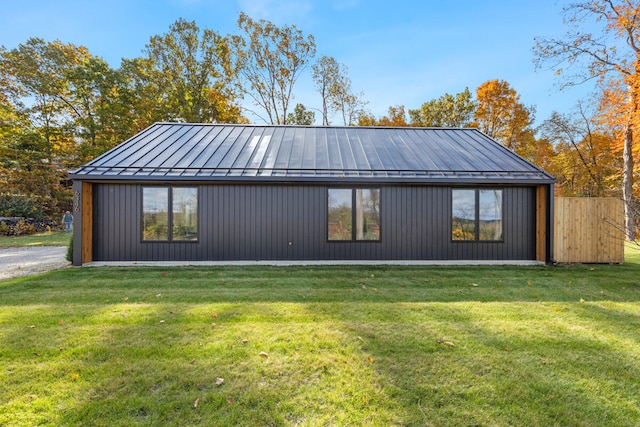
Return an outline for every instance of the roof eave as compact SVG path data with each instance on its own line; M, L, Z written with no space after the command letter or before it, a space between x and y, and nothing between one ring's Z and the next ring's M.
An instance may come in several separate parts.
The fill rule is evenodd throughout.
M454 185L541 185L555 184L556 180L550 177L532 177L520 178L488 177L484 178L474 177L444 177L440 178L434 177L382 177L314 176L303 177L289 176L271 176L267 177L249 176L222 176L218 177L206 176L159 176L155 175L141 176L105 175L79 174L72 173L69 178L77 181L114 182L128 182L132 183L143 182L171 182L234 183L259 184L310 183L316 184L321 183L339 184L343 183L356 184L421 184Z

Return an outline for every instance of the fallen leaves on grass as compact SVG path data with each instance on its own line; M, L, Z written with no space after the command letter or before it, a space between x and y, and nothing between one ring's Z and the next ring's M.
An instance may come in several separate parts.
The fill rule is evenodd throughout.
M435 341L439 344L447 346L452 347L456 346L453 342L444 340L442 339L438 339Z
M30 326L26 326L28 327L26 328L33 329L37 326L33 325L29 325Z
M259 356L264 358L268 358L269 356L266 352L262 351L259 354Z
M213 312L211 315L212 318L216 319L218 316L216 312Z
M215 384L218 386L222 385L224 383L224 379L222 378L216 378Z
M373 364L375 360L374 359L373 357L369 356L368 359L369 363Z
M201 399L199 398L198 397L195 401L193 406L195 407L193 408L197 408L199 405Z

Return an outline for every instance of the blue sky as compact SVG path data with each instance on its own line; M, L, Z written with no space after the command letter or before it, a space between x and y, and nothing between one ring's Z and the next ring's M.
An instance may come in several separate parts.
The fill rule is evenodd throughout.
M237 33L236 19L242 10L254 19L266 19L278 25L294 24L305 33L315 36L318 55L332 56L348 67L354 91L363 92L370 111L378 117L386 114L389 106L402 104L408 109L417 108L423 103L447 93L455 94L467 87L473 92L483 82L493 79L507 80L519 94L524 105L537 107L536 122L540 123L549 117L552 111L569 112L579 99L588 97L591 88L585 86L559 92L557 79L552 71L534 70L532 48L535 36L560 36L566 32L560 12L564 2L553 0L438 0L191 0L27 0L3 2L0 17L0 43L10 50L33 36L86 46L92 54L102 57L117 69L121 59L140 56L150 36L167 32L170 24L181 17L223 34ZM294 104L300 102L309 108L320 108L320 99L314 90L310 77L303 76L296 87Z

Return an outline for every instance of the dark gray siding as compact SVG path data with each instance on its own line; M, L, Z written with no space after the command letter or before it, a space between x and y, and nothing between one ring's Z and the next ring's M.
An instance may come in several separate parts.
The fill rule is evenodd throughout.
M326 185L246 185L208 184L199 186L199 243L141 242L142 185L94 184L94 238L93 257L95 261L242 260L535 260L535 187L504 187L504 242L452 242L450 237L451 187L439 186L381 186L381 242L328 242L326 234Z

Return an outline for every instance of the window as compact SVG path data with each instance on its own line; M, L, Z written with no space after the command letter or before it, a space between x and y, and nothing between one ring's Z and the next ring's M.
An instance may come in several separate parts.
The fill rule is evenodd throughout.
M502 204L502 190L494 189L453 189L452 194L452 240L457 241L501 241L503 237Z
M328 189L328 241L380 241L380 189Z
M143 191L143 213L142 228L144 241L198 241L198 190L194 187L145 187Z

